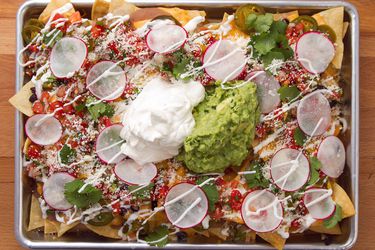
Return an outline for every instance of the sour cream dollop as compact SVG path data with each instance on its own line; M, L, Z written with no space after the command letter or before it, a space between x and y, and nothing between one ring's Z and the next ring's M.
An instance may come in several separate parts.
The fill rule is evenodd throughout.
M122 146L122 152L134 160L139 164L144 164L152 162L158 162L176 156L186 137L191 133L195 123L192 113L193 108L203 100L205 93L204 87L199 82L195 81L170 83L158 77L148 82L123 116L123 128L121 132L121 137L126 141Z

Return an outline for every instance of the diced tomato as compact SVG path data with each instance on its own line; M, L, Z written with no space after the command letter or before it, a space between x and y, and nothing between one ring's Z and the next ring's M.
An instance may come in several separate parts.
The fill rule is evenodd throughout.
M163 185L158 191L158 197L159 199L164 198L165 198L169 190L169 187L167 185Z
M35 114L40 114L44 113L44 105L38 100L39 101L35 101L33 104L32 109Z
M62 107L63 106L62 102L58 101L56 101L51 103L50 102L49 110L52 114L53 111L54 113L55 111L55 114L54 116L58 119L61 118L62 114L63 114L63 110L60 110L56 111L56 113L55 110Z
M295 230L299 228L301 224L299 220L300 219L296 219L292 221L291 224L292 229L293 229Z
M39 50L36 45L30 45L28 48L29 51L35 53L39 51Z
M242 198L243 198L241 193L239 192L241 191L234 189L236 190L232 190L229 202L232 209L237 211L241 209L242 203Z
M212 217L214 220L218 220L222 218L224 214L222 210L222 208L220 204L216 204L215 206L215 210L213 214L212 213Z
M110 118L106 117L108 116L104 116L99 119L99 123L105 126L106 127L108 127L112 125Z
M256 135L260 138L261 138L265 137L267 130L266 132L266 128L264 124L260 123L256 125Z
M56 13L52 19L52 22L57 20L65 18L62 14L58 13ZM53 25L54 24L50 25L53 26Z
M112 205L113 211L113 212L118 213L120 212L121 207L120 202L118 202Z
M91 29L91 34L93 38L98 38L104 31L104 27L99 25L94 25Z
M118 50L116 45L114 41L112 42L111 42L108 44L108 48L117 55L119 54L119 50Z
M72 107L74 106L70 104L70 105L63 106L63 112L67 114L73 114L75 111L74 107Z
M301 21L300 23L296 24L295 29L297 30L295 31L299 33L304 30L304 25Z
M221 187L221 186L225 185L225 180L224 179L220 177L221 178L217 178L215 181L215 183L216 185Z
M81 19L82 19L79 11L77 11L73 13L69 18L70 23L73 23L81 21Z
M41 98L40 99L43 103L47 103L50 97L50 95L47 91L43 91L41 94Z
M41 146L34 144L30 144L32 145L29 145L27 152L27 156L30 158L36 159L40 157L41 155L41 150L42 150Z

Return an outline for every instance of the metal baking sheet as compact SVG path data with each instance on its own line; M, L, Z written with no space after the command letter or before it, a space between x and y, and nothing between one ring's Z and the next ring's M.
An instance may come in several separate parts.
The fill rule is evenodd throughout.
M132 2L142 7L157 6L178 6L186 8L200 8L206 10L209 18L221 18L223 13L245 3L255 3L263 6L269 11L277 11L281 12L296 9L305 14L311 14L332 7L345 6L345 20L350 23L347 34L344 40L345 48L342 72L342 78L344 83L345 103L347 110L347 119L349 123L349 132L344 139L347 147L347 165L344 174L340 177L340 181L350 196L357 210L356 215L343 221L342 226L343 234L333 238L333 243L327 246L321 241L319 234L303 234L291 237L287 242L285 249L349 249L355 244L358 233L358 177L359 165L358 161L359 153L359 53L359 19L357 9L352 5L343 1L281 1L259 0L252 1L230 0L174 0L161 1L157 2L150 0L133 0ZM69 233L60 238L35 231L27 232L31 191L30 181L23 171L22 149L24 138L24 117L20 112L16 112L15 128L15 234L17 239L23 246L31 248L83 248L100 249L111 248L115 249L124 248L147 248L148 246L144 244L107 239L89 232L77 231ZM49 1L45 0L31 0L25 2L17 12L17 54L23 47L21 32L23 24L29 18L38 16ZM261 243L243 245L239 244L186 244L174 243L167 245L166 249L272 249L267 243ZM94 0L73 0L72 2L76 8L84 13L89 13ZM22 67L16 66L16 91L20 90L25 81Z

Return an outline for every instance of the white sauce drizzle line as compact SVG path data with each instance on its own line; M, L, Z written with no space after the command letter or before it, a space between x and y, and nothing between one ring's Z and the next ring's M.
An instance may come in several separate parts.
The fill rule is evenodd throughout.
M331 196L333 192L332 189L326 189L327 192L323 195L312 201L308 203L305 203L305 205L307 208L312 206L318 203ZM305 194L307 193L311 193L310 190L314 190L315 189L311 189L307 191L306 190ZM322 191L321 189L317 189L316 193L318 191Z
M114 147L124 142L126 140L121 140L119 141L114 143L108 146L95 151L97 153L105 151Z

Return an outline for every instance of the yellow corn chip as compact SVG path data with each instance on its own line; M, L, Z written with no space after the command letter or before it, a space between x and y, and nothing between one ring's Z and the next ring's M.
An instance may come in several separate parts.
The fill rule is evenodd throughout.
M109 225L103 226L95 226L88 224L84 225L90 230L95 233L102 236L109 238L116 239L121 239L121 238L118 233L118 231L119 229L114 228Z
M333 193L332 197L335 202L342 207L342 218L346 218L355 215L355 209L353 204L347 193L345 191L340 185L333 181L330 181L328 187L332 189Z
M273 14L274 20L276 21L286 19L289 21L292 21L298 17L299 17L299 12L297 10L293 11L284 13L277 13Z
M32 94L30 88L34 87L34 83L30 81L22 87L22 89L12 97L9 100L10 104L11 104L18 110L24 114L28 116L32 116L33 114L31 101L30 103L29 99Z
M336 35L336 53L334 59L332 60L332 64L338 69L340 69L342 64L343 57L344 45L342 39L343 39L344 21L343 22L344 16L344 7L335 7L337 8L332 8L318 13L312 16L317 20L319 26L324 24L329 26L335 31Z
M323 220L317 220L310 226L309 230L313 231L313 232L329 234L334 235L340 235L342 232L340 227L339 224L337 224L332 228L326 228L323 223Z
M91 16L92 20L95 20L108 14L110 5L110 1L104 0L95 0L92 7Z
M69 1L71 0L51 0L43 11L40 15L38 20L44 23L48 23L47 22L53 12L54 11L60 8L66 4L71 2ZM62 14L64 14L64 16L68 17L75 12L74 8L72 8Z
M137 7L133 4L129 3L124 0L111 0L110 3L109 8L109 12L113 14L114 15L119 15L123 16L126 15L130 15L134 12L140 8Z
M81 222L77 221L71 224L60 223L59 226L57 234L58 237L61 237L62 236L71 229L78 225Z
M261 237L261 238L269 243L274 247L279 250L283 249L286 241L286 239L280 236L278 233L274 232L269 232L265 233L257 233L257 235Z
M59 225L60 223L56 221L48 220L50 219L45 219L44 222L45 223L44 226L44 234L56 234L59 230Z
M44 220L42 216L42 213L38 199L33 195L32 194L31 199L30 211L29 220L28 231L30 231L44 226Z

